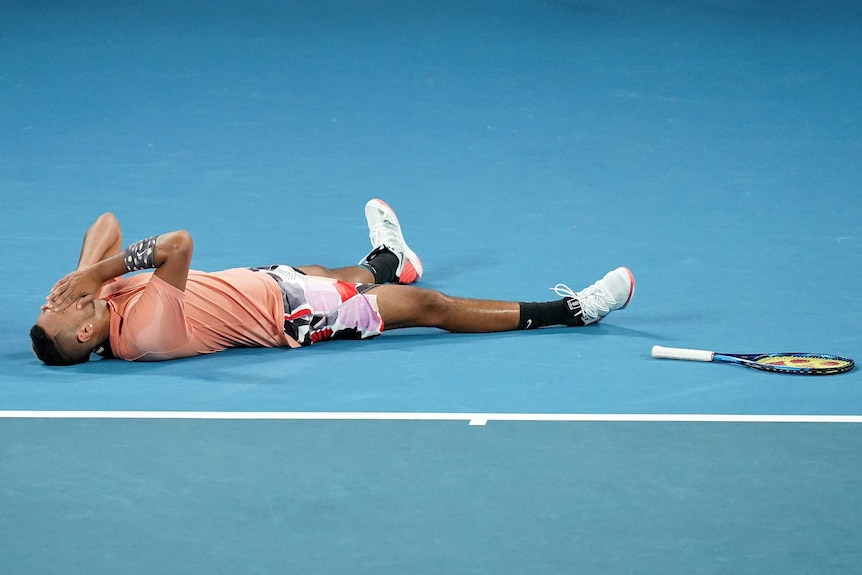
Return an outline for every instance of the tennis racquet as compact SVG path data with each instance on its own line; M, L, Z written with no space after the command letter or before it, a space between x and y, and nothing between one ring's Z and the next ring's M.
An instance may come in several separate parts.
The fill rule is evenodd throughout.
M797 353L747 354L720 354L712 351L676 348L669 348L655 345L652 349L652 356L656 358L725 363L729 363L771 372L804 375L830 375L843 373L853 370L855 363L853 359L827 354Z

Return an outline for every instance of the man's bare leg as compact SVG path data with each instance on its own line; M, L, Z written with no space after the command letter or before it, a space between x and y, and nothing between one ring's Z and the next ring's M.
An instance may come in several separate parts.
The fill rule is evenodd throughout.
M401 285L380 285L367 292L376 294L381 315L387 329L410 327L436 327L455 332L492 332L513 330L518 327L520 312L519 303L451 297L435 290ZM331 278L352 283L372 283L375 279L369 270L359 265L333 269L318 265L296 267L306 275Z
M340 268L328 268L318 265L312 265L308 266L303 266L294 268L310 276L315 276L331 278L351 283L374 283L374 276L370 270L360 266L352 266Z
M520 303L512 302L451 297L435 290L403 285L382 285L373 288L365 293L376 294L379 311L387 330L408 327L435 327L454 332L494 332L514 330L519 327L520 313Z
M520 312L519 303L451 297L435 290L401 285L380 285L366 292L376 294L381 316L387 329L410 327L435 327L455 332L492 332L513 330L518 327ZM352 283L372 283L375 279L369 270L359 265L333 269L318 265L312 265L295 268L310 276L326 277Z
M625 308L634 292L634 277L627 268L617 268L588 288L576 294L570 290L563 299L537 303L502 301L454 297L435 290L400 284L377 285L364 293L376 295L378 308L387 330L410 327L434 327L454 332L484 333L536 328L553 325L581 326L596 322L613 310ZM332 278L355 283L372 283L374 274L362 266L331 269L319 265L296 268L307 274Z

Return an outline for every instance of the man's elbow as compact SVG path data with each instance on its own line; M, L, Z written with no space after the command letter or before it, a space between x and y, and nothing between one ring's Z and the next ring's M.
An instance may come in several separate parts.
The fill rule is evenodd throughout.
M119 235L120 225L118 218L112 212L105 212L97 218L89 232L94 230L98 231L101 236L105 236L113 233Z
M179 230L162 235L159 239L158 249L164 254L165 259L180 259L191 260L194 246L193 240L191 234L185 230Z
M116 216L111 212L105 212L97 218L97 222L103 222L108 223L112 225L119 225L119 222Z

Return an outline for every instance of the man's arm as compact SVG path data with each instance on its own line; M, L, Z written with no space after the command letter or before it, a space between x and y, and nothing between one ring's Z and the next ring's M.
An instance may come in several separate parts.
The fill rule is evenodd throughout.
M104 213L92 224L85 234L78 264L78 270L94 264L122 250L122 234L119 222L112 213Z
M44 308L52 311L59 312L76 302L79 310L95 299L103 284L132 270L127 264L130 249L143 243L137 242L125 250L117 252L96 262L79 268L56 283L48 297ZM167 233L156 237L152 252L147 254L147 268L156 268L155 276L184 292L193 251L193 242L189 232L181 230ZM94 247L88 258L100 250ZM85 255L82 251L82 262Z

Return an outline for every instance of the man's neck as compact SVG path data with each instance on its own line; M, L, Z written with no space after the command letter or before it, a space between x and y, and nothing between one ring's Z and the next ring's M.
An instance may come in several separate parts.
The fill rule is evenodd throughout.
M107 341L110 335L110 310L106 300L101 299L97 299L93 301L95 310L94 321L94 334L92 340L100 344Z

